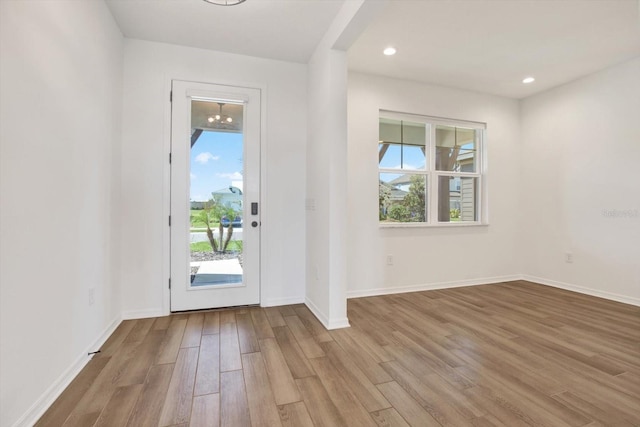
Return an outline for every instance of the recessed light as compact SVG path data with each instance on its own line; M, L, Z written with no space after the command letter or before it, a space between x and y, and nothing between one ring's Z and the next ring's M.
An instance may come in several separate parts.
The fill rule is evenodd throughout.
M527 77L522 80L522 83L527 84L531 83L535 81L535 78L533 77Z
M383 50L384 55L389 56L393 55L397 52L395 48L393 47L388 47Z

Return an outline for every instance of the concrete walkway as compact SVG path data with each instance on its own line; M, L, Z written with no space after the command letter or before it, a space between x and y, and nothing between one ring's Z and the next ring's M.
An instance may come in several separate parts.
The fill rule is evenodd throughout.
M197 275L206 274L224 274L241 275L243 271L238 259L234 257L233 259L210 261L193 262L189 265L194 266L199 266L198 270Z
M238 259L233 259L209 261L191 262L192 267L199 266L198 271L192 278L191 287L209 286L230 285L240 285L243 281L243 271Z

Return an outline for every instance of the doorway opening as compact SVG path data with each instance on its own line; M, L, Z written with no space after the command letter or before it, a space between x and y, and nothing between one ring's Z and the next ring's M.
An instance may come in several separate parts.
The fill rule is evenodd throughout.
M172 81L171 179L170 255L171 259L171 311L179 311L259 304L260 251L260 172L261 98L259 89L180 81Z

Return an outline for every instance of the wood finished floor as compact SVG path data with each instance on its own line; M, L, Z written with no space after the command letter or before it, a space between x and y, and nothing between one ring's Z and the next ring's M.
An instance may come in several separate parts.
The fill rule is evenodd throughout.
M327 332L304 305L199 312L123 322L91 361L36 425L43 426L396 426L640 426L640 308L525 282L509 283L348 300L348 316L353 327Z

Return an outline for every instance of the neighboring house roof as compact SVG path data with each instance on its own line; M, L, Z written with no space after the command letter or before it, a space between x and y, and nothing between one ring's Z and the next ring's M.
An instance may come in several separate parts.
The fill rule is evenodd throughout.
M390 199L393 200L404 200L405 196L409 193L407 192L396 188L392 188L394 189L391 189L391 195Z
M390 190L390 200L393 201L399 200L403 200L404 198L408 193L408 192L402 190L389 183L384 182L380 180L380 185L382 185L386 187Z
M388 182L387 184L390 184L396 186L401 185L410 184L411 180L410 179L411 175L407 174L404 174Z
M212 192L212 194L219 195L236 195L236 193L232 191L231 190L229 187L226 187Z
M212 192L211 194L217 202L225 206L230 207L240 208L242 206L243 196L241 191L234 187L227 187Z
M232 181L231 185L229 185L229 186L212 192L212 194L216 194L220 195L231 194L239 196L242 196L243 192L243 182L241 181Z

